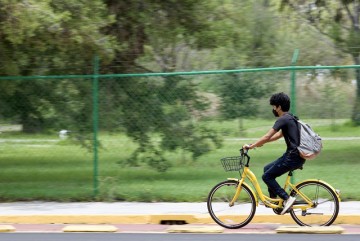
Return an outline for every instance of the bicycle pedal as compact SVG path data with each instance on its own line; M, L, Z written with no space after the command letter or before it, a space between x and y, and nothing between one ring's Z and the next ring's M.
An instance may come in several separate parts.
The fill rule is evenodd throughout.
M283 209L281 208L275 208L277 209L273 209L273 212L278 215L281 215L281 213Z

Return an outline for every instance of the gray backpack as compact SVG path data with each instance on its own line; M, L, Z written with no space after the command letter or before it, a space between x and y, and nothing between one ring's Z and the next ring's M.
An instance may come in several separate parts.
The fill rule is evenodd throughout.
M297 121L300 135L300 144L298 147L299 152L301 157L307 160L314 159L321 152L322 148L322 140L320 136L312 130L312 128L307 124L295 118L296 120Z

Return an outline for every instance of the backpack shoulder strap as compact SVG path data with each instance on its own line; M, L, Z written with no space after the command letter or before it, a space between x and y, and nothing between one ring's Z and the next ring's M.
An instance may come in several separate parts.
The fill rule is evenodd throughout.
M301 141L301 123L299 122L299 118L291 113L286 113L289 115L290 115L295 122L298 130L298 134L299 138L298 143L302 142Z
M293 117L294 120L299 121L299 118L291 113L288 112L287 114Z

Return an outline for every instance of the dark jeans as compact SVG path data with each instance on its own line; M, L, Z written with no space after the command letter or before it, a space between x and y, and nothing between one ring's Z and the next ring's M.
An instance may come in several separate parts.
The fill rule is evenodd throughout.
M276 178L292 170L298 169L298 168L302 167L305 161L304 159L300 157L297 151L293 152L287 152L282 156L275 161L269 164L264 167L264 173L262 177L263 181L267 184L269 192L270 198L275 198L278 196L284 200L287 200L289 196L284 189L280 186L276 180Z

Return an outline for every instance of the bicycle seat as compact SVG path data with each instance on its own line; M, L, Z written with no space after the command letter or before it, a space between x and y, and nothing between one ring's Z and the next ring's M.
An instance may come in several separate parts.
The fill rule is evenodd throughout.
M289 175L292 175L295 170L302 170L303 168L303 166L300 167L295 169L294 169L290 171L289 170Z

